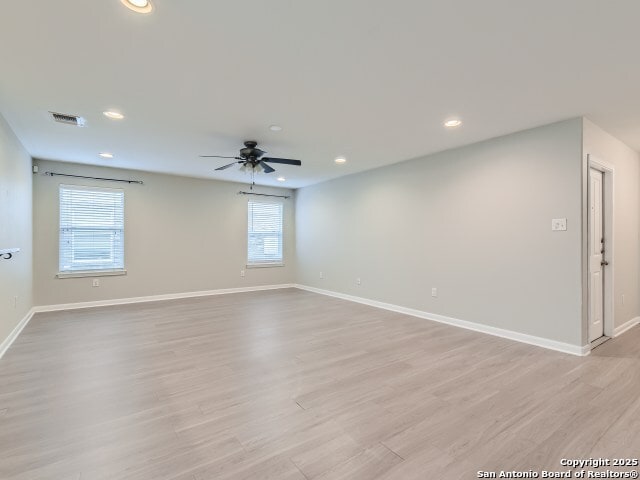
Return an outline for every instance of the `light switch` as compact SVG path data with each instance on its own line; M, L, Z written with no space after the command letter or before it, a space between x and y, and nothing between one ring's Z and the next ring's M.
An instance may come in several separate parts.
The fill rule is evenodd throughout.
M565 218L559 218L557 219L552 219L552 231L566 231L567 229L567 219Z

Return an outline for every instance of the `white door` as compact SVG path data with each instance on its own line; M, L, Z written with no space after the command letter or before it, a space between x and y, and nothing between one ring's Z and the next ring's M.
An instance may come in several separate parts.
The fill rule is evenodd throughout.
M590 168L589 195L589 288L589 341L593 342L604 335L604 268L606 264L605 257L605 241L603 229L603 172Z

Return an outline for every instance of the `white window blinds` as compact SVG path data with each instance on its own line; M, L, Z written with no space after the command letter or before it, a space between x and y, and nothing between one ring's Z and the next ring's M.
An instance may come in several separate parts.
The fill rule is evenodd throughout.
M249 201L248 206L248 265L273 264L282 264L283 260L282 231L283 227L283 205L278 203L258 203Z
M59 250L59 272L119 270L124 269L124 191L120 189L111 189L95 187L60 185L60 227Z

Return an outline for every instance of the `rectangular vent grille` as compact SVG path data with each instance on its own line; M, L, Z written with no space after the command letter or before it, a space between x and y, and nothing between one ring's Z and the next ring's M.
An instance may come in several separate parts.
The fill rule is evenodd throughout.
M74 115L65 114L54 112L50 112L53 118L56 122L82 127L85 125L85 121L82 117Z

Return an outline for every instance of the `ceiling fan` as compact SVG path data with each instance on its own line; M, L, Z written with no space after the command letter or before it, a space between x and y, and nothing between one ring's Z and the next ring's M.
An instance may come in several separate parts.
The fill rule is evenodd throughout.
M200 157L207 158L228 158L238 160L229 164L216 168L217 171L224 170L237 164L242 164L240 170L245 171L250 171L253 173L271 173L276 170L267 163L275 163L299 166L303 163L299 160L268 157L262 157L266 152L257 147L257 141L244 141L245 148L240 149L240 156L201 155Z

